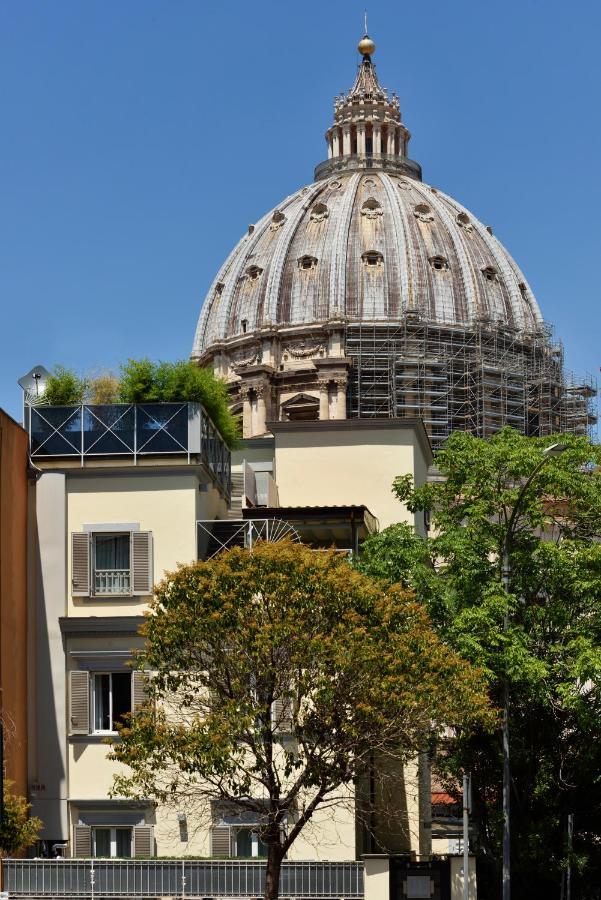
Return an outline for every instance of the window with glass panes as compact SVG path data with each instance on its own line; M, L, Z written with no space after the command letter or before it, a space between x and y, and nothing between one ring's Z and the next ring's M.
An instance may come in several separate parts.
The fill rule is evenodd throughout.
M96 733L111 733L117 731L117 724L123 724L125 715L131 711L132 702L131 689L131 672L97 672L92 675L92 689L91 693L93 730Z
M132 827L102 827L92 827L92 853L94 857L116 858L132 856Z
M267 857L267 847L261 839L258 827L240 827L236 829L234 833L235 847L235 857Z
M126 533L119 534L113 533L103 534L99 533L93 536L93 590L96 595L118 595L129 594L131 587L130 534Z

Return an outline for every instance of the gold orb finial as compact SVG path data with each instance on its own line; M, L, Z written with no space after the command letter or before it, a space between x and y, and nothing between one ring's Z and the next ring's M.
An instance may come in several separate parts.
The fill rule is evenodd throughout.
M364 56L366 55L370 56L374 53L376 48L374 43L368 35L367 32L359 42L357 46L358 51Z

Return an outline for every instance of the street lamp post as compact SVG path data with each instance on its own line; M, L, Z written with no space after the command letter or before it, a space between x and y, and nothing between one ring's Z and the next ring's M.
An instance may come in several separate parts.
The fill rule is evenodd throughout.
M510 800L511 778L508 716L509 712L509 682L505 676L503 691L502 747L503 757L503 774L502 793L503 815L503 849L502 872L502 900L511 900L511 872L510 825ZM566 444L554 443L543 450L543 457L535 467L523 485L514 504L505 535L502 557L502 581L505 592L509 595L511 588L511 556L512 542L520 508L530 486L545 464L552 456L556 456L568 449ZM509 609L507 605L504 618L503 631L507 632L509 628Z

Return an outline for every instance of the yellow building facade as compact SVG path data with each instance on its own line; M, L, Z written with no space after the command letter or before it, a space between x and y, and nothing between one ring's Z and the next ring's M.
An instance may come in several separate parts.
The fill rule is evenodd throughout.
M188 428L182 445L140 455L135 451L114 453L116 440L122 437L108 411L102 427L91 420L91 407L41 408L29 409L32 460L38 470L31 491L30 541L36 561L30 580L30 735L29 778L33 811L44 821L44 851L87 857L172 856L260 856L257 828L211 811L164 810L150 802L134 802L112 795L113 778L123 769L108 758L118 719L144 700L142 681L130 667L133 650L141 645L138 629L152 595L153 585L178 566L209 557L250 526L257 538L275 539L286 530L314 547L334 546L345 552L356 552L364 538L399 519L424 527L391 494L393 477L409 473L422 484L432 457L422 423L388 421L350 430L344 421L296 426L273 422L271 434L246 442L230 457L223 446L215 453L216 436L204 446L195 439L203 411L188 411ZM382 848L410 853L417 858L429 852L427 771L419 760L390 780L396 815L380 825L378 835L368 835L356 812L356 800L352 790L336 808L317 812L289 853L290 860L354 860L362 853ZM168 431L171 404L152 407L152 418ZM74 449L64 442L74 440L73 416L80 425ZM47 440L49 419L56 432ZM94 443L100 431L106 444ZM64 418L58 427L52 416Z

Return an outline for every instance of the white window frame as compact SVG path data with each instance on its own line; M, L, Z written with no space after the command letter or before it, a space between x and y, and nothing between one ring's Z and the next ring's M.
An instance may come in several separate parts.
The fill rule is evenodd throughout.
M237 859L241 856L238 852L238 837L241 832L250 832L251 838L251 858L266 858L267 853L264 857L259 856L259 824L250 825L236 826L233 828L234 846L234 855Z
M131 531L122 530L104 531L92 531L90 535L91 541L91 593L93 597L114 598L132 595L133 587L133 571L132 562ZM101 591L96 589L96 574L97 570L96 561L96 541L98 537L127 537L129 544L129 565L128 570L129 574L128 578L129 584L127 588L119 591ZM127 570L116 570L98 570L101 571L119 571L123 572Z
M133 826L121 825L111 826L113 825L91 825L91 834L92 854L93 858L103 858L96 855L96 834L97 830L110 831L110 853L109 858L122 858L117 856L117 831L128 831L130 835L130 856L125 858L133 858Z
M115 729L107 730L96 728L96 680L97 676L110 676L109 705L109 717L112 724L113 718L113 697L112 676L116 674L122 674L129 675L130 681L130 713L133 708L133 684L132 673L121 670L104 670L100 671L91 671L90 676L90 733L100 735L114 735L118 733Z

